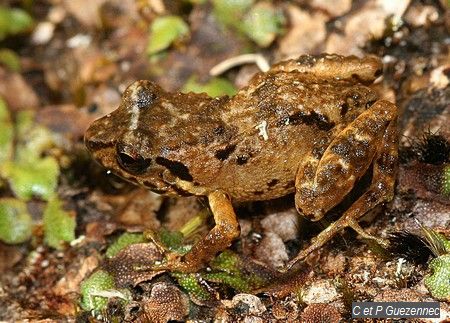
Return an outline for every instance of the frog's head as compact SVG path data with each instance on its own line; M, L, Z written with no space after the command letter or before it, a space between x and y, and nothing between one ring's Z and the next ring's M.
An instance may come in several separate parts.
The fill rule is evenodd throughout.
M119 108L107 115L93 122L85 133L85 144L95 160L112 172L132 182L148 188L158 193L167 194L175 193L164 175L167 168L155 162L159 153L158 143L163 135L158 129L163 128L167 117L161 100L166 96L166 92L151 81L136 81L125 90Z

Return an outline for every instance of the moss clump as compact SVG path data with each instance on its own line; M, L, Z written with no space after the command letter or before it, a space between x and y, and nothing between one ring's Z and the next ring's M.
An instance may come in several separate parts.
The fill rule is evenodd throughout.
M444 195L450 196L450 164L448 165L446 165L443 170L442 185L442 191Z
M430 262L429 267L432 271L432 274L427 275L424 282L433 297L439 300L446 301L450 301L450 254L446 254L438 257L434 259Z
M201 275L205 280L224 284L240 292L248 292L254 289L261 287L266 284L265 279L257 274L246 269L245 265L238 255L228 250L226 250L217 256L211 263L212 272L203 274Z
M196 299L205 301L210 299L210 295L200 283L198 279L198 275L194 274L190 274L175 272L169 274L177 280L178 284L192 297Z

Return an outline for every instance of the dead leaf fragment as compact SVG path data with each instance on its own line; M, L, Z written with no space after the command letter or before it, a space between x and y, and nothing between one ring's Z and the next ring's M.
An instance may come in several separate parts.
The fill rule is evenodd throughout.
M352 1L350 0L312 0L310 5L312 6L310 7L316 8L325 12L332 17L336 17L340 16L344 14L350 10L352 5Z
M377 39L382 36L387 26L386 21L390 18L393 24L398 23L409 4L410 0L401 0L397 1L385 0L372 0L365 3L363 7L355 12L343 21L339 22L344 24L341 29L344 32L335 32L330 35L326 43L325 52L346 55L363 55L362 46L369 40L373 38Z
M0 96L6 101L8 105L11 110L16 111L25 109L36 108L39 104L39 100L34 90L30 87L21 74L9 72L4 69L0 67Z
M107 0L64 0L63 4L66 10L76 18L79 22L87 27L94 27L100 25L100 19L99 12L100 8Z
M265 233L263 239L257 247L255 251L255 257L259 260L272 267L273 268L282 268L289 259L285 246L282 239L278 235L270 231Z
M149 280L163 272L164 271L152 271L150 268L153 263L161 261L162 255L159 248L154 243L148 242L150 243L141 243L133 244L125 248L114 257L107 261L104 266L105 270L112 274L118 288L129 286L135 286L141 282Z
M281 60L298 57L302 54L309 53L317 53L321 51L317 47L325 40L326 34L326 28L325 24L328 19L326 15L320 12L316 12L310 13L295 6L291 5L287 7L287 13L290 26L285 36L280 39L279 48L277 60Z

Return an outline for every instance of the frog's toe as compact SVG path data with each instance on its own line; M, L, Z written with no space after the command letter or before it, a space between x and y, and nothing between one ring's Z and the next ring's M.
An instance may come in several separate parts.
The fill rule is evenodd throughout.
M152 270L157 271L162 270L176 272L193 272L197 270L197 268L193 266L184 260L182 255L179 254L174 252L167 252L165 255L165 260L159 264L155 264L152 266Z

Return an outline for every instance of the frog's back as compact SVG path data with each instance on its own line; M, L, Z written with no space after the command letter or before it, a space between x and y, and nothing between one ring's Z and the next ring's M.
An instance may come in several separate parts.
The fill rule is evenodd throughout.
M226 191L237 200L264 200L279 197L293 192L295 175L300 162L308 158L319 158L336 135L377 99L376 93L355 79L322 78L313 73L289 69L285 70L275 66L273 71L256 75L247 87L243 89L222 107L219 114L223 124L234 129L232 138L209 145L209 153L216 161L213 173L204 178L205 184Z

